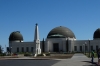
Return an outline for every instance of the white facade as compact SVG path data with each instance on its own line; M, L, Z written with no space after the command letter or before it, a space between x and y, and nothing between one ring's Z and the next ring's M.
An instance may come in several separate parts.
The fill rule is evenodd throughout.
M72 52L84 52L85 48L87 53L88 51L89 53L89 48L92 50L97 50L95 49L100 48L100 40L90 40L90 48L89 45L89 40L70 40L72 39L68 40L68 47L67 46L66 43L67 45L66 41L67 43L67 38L55 38L57 39L53 38L51 39L46 39L44 43L44 52L50 52L48 51L53 52L55 52L53 46L54 43L56 43L60 46L58 47L59 51L58 49L59 53L62 49L63 52L68 52L69 51ZM10 44L9 42L9 47L11 47L11 51L13 52L34 52L35 48L35 46L36 46L34 42L11 42ZM43 53L43 45L41 40L40 45L41 50ZM85 44L87 46L87 50L85 46ZM22 50L22 46L24 49L25 50ZM77 47L75 50L75 45ZM19 48L19 51L18 50L17 48ZM67 51L67 47L68 49L68 51ZM28 46L28 51L27 49ZM32 49L33 46L33 51Z
M30 52L33 52L33 50L31 50L31 48L32 46L34 50L34 42L12 42L10 43L9 44L10 49L11 47L11 52L28 52L26 51ZM28 46L28 51L27 49ZM23 47L23 51L22 49ZM18 48L18 49L17 50L17 48Z

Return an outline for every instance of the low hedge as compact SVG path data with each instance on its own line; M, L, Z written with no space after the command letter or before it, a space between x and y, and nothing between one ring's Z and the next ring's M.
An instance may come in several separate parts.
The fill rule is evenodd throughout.
M43 53L47 56L50 56L50 53Z
M7 56L5 55L7 54L4 53L0 54L0 56Z
M24 56L31 56L31 54L29 53L25 53Z

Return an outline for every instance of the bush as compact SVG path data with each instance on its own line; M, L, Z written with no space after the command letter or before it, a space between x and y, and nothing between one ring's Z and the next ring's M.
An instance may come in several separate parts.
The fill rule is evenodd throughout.
M75 54L75 52L73 51L71 52L67 53L69 54Z
M5 53L1 53L0 56L6 56L6 54Z
M7 56L11 56L11 54L7 54Z
M24 52L20 52L17 54L24 54Z
M31 56L31 54L29 53L25 53L24 56Z
M63 52L63 54L68 54L68 52Z
M97 53L94 53L94 58L97 58L98 57ZM91 53L90 52L90 56L89 55L89 53L86 53L86 56L89 57L90 57L91 57Z
M50 53L45 53L46 56L50 56Z

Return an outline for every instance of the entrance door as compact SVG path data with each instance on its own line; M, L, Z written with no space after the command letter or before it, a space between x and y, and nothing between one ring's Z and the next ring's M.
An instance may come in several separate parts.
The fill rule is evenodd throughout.
M53 51L55 52L59 52L59 44L57 43L53 43Z

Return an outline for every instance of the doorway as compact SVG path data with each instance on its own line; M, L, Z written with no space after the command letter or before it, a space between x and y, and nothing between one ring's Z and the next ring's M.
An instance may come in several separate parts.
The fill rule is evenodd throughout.
M59 43L53 43L53 52L59 52Z

